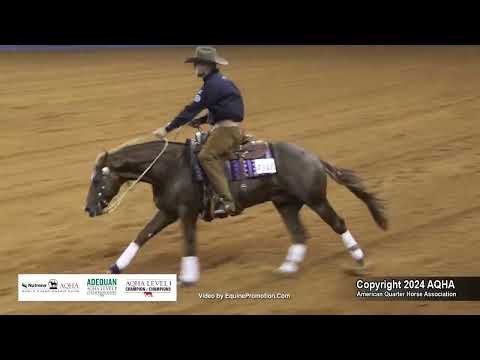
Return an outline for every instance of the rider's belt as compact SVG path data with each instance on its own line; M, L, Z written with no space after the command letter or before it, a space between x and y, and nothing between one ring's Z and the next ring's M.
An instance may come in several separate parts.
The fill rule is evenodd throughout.
M215 130L216 128L223 127L239 127L240 125L240 123L232 120L224 120L219 122L218 122L213 126L211 130Z

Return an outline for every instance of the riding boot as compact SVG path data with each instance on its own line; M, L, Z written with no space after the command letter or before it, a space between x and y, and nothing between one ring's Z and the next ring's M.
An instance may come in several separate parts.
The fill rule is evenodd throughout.
M226 177L224 164L227 159L229 154L240 144L241 134L237 127L225 128L215 129L210 135L198 156L200 162L214 191L220 199L218 207L214 211L214 217L224 217L237 214L236 210L236 206Z

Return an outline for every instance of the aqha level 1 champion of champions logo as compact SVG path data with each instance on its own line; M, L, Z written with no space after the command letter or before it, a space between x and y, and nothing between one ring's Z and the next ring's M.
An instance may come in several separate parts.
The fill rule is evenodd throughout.
M126 280L126 286L125 291L128 293L142 293L143 296L153 298L155 293L168 293L172 292L172 280L164 280L158 279L154 280L148 279L139 279L137 280Z
M117 279L113 278L89 278L87 281L87 295L102 296L100 297L107 296L113 296L117 294Z

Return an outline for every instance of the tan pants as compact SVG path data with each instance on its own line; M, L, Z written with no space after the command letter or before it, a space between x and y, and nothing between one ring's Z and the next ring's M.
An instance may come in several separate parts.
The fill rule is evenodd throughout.
M218 127L211 132L198 156L198 158L214 190L225 202L229 202L234 206L234 202L225 173L225 162L229 156L241 143L243 136L241 129L238 127Z

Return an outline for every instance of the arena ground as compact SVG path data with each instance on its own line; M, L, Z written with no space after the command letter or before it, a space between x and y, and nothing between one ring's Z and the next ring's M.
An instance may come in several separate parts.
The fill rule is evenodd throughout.
M271 272L282 262L291 240L271 203L249 209L242 216L199 226L199 253L203 272L200 284L196 288L179 289L178 303L17 303L17 273L104 273L155 212L148 185L139 186L114 214L90 220L83 211L93 163L99 152L151 131L165 124L192 98L200 84L183 60L192 49L111 50L60 53L5 53L0 55L0 159L2 179L0 186L0 314L448 314L479 313L480 305L472 302L386 302L355 299L355 278L341 269L351 261L340 240L312 211L305 209L302 214L311 235L309 253L301 272L292 278L278 278ZM244 93L247 109L245 128L259 138L296 143L336 165L353 169L388 201L391 230L383 232L375 226L364 205L347 190L329 181L329 199L367 253L373 276L479 275L480 191L480 127L478 119L480 108L480 47L366 46L257 47L221 47L222 54L232 62L224 73L235 80ZM178 270L182 249L181 233L176 223L148 243L128 270L132 273L172 273ZM204 300L197 295L206 292L290 293L289 300ZM177 134L177 141L187 139L194 131L185 128Z

